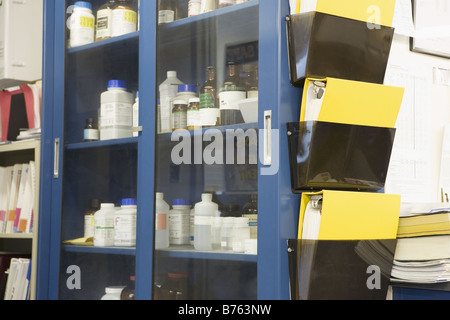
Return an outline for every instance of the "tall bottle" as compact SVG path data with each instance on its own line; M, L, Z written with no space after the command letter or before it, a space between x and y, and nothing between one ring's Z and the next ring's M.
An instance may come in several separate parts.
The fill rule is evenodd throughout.
M168 132L172 131L171 119L171 115L172 111L171 104L172 99L177 95L178 90L178 86L183 84L177 77L177 71L168 71L166 80L160 84L159 88L160 100L160 113L159 115L160 119L161 133Z
M112 37L118 36L137 31L137 13L135 9L131 5L130 0L117 0L117 4L112 11Z
M241 100L246 99L246 92L245 88L239 85L239 75L237 71L237 67L234 62L229 62L227 68L227 76L224 81L223 85L220 90L219 96L220 104L220 115L221 125L230 125L242 123L244 122L237 102Z
M158 3L158 24L169 23L174 21L177 20L177 5L176 1L172 0L159 0Z
M168 248L170 244L169 241L169 222L168 220L170 207L164 200L164 193L156 193L156 205L155 228L155 249L161 249Z
M206 79L207 79L201 88L199 93L200 103L200 110L199 115L200 121L200 125L204 127L209 127L216 126L220 125L220 110L218 106L217 98L216 85L216 68L212 66L208 66L206 69Z
M100 7L97 12L96 35L96 41L104 40L105 39L111 38L112 32L112 11L116 4L116 0L107 0L105 4Z
M205 251L209 251L213 250L212 243L212 228L213 218L217 216L218 210L218 205L212 201L212 194L208 193L204 193L201 197L202 201L195 204L194 232L194 246L196 250Z

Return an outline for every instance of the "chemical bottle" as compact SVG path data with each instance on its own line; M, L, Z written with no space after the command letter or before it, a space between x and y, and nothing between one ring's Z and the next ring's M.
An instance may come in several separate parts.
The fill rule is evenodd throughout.
M200 12L203 13L209 12L214 10L217 9L217 5L216 0L201 0L201 7Z
M221 232L223 220L225 218L223 218L219 216L216 216L212 218L211 237L211 242L212 250L220 250L221 248Z
M187 129L187 110L189 102L189 99L196 97L196 87L193 85L187 85L183 84L178 86L178 90L176 96L172 99L171 103L172 113L172 130L181 129ZM176 110L175 105L176 100L179 106ZM179 124L175 127L175 122L177 119ZM177 115L173 114L175 109L178 114Z
M94 246L106 247L114 245L114 216L115 212L114 203L102 203L99 211L96 212L94 216L94 223L95 227L94 238Z
M121 292L120 296L120 300L135 300L135 276L130 276L130 284L125 287Z
M218 211L218 205L212 201L212 193L204 193L201 197L202 201L195 204L194 234L194 246L196 250L205 251L212 251L211 231L212 233L212 218L216 216Z
M95 41L98 41L106 39L111 38L112 34L112 11L116 4L116 0L107 0L105 4L100 7L97 12L96 33Z
M171 122L171 101L176 95L178 91L178 86L183 84L177 77L177 71L167 71L167 79L159 86L160 102L160 119L161 133L170 132L172 131Z
M188 3L188 17L196 16L197 15L201 13L201 0L189 0Z
M70 18L70 28L69 47L75 47L88 44L94 42L95 32L95 18L92 12L92 6L90 2L84 1L75 1L74 8Z
M242 253L244 252L245 244L245 240L250 239L250 229L248 223L248 218L242 217L234 217L234 222L231 233L231 237L232 251L238 253Z
M158 24L169 23L174 21L177 20L177 5L176 0L159 0L158 3Z
M218 8L222 8L230 6L235 4L235 0L217 0L217 6Z
M190 214L190 239L189 244L193 246L194 244L194 240L195 222L195 206L191 209Z
M121 294L123 290L126 287L122 286L111 286L105 288L105 292L106 294L100 299L103 300L120 300Z
M221 125L230 125L242 123L244 122L241 113L239 109L238 101L246 99L246 92L245 88L239 86L239 76L237 72L237 66L233 62L229 62L227 69L227 76L220 90L219 96L220 104L220 113Z
M224 217L222 221L221 234L221 250L225 251L229 251L232 250L231 236L231 232L233 228L234 221L234 217L229 216L231 217Z
M120 209L115 211L114 218L114 246L127 247L132 247L136 246L136 231L137 209L137 204L136 199L132 198L126 198L122 200Z
M129 33L137 31L137 13L135 9L130 5L130 0L116 0L117 4L112 11L112 37L120 36Z
M85 212L84 221L84 236L85 238L92 237L94 236L95 230L95 223L94 218L95 212L97 212L100 208L100 206L101 200L97 199L91 199L89 202L89 207L87 211Z
M168 216L170 208L168 204L164 200L164 193L156 193L156 203L155 226L155 249L161 249L168 248L170 244L169 239L169 227Z
M185 199L174 199L173 202L172 210L169 211L169 239L170 245L188 245L190 240L190 212L191 208L190 201Z
M119 80L110 80L108 84L108 90L101 94L100 121L100 140L106 140L131 137L132 115L133 95L127 91L125 81Z
M216 83L216 68L212 66L208 66L206 69L206 79L207 79L201 88L199 93L200 103L200 108L199 119L201 127L211 127L220 125L220 110L217 102Z
M87 120L86 118L86 123L83 132L83 140L84 142L97 141L99 140L99 133L97 120L93 118L88 118Z
M258 66L256 65L257 66L253 66L250 72L249 81L249 85L247 89L247 98L258 98L258 94L259 76Z
M135 128L139 127L139 92L137 92L135 102L132 107L132 116L133 114L132 120L132 124L133 128ZM138 135L138 131L133 131L132 134L135 137L139 136Z
M190 98L189 101L187 112L187 129L190 130L198 129L200 124L199 120L200 106L200 99L197 97L193 98Z
M245 217L249 219L250 234L250 238L253 239L257 239L257 228L258 206L258 198L257 194L253 194L249 196L249 200L244 206L242 210L242 217Z

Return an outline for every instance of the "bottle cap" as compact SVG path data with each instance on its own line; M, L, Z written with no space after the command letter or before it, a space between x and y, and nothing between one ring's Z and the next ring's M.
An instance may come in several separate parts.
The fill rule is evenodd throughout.
M90 2L84 1L76 1L75 3L75 7L84 8L86 8L92 10L92 6Z
M184 100L174 100L173 105L181 105L179 104L183 105L187 105L187 102Z
M126 88L126 82L122 80L110 80L108 83L108 88Z
M101 203L101 208L114 208L114 203Z
M184 85L179 85L178 88L178 92L196 92L196 87L195 85L183 84Z
M137 204L137 200L134 198L123 198L121 204L124 205L135 205Z
M196 97L197 98L191 98L188 100L189 104L192 103L199 103L200 102L200 98Z
M173 77L177 77L177 72L175 71L167 71L167 76L168 78Z
M190 201L186 199L174 199L173 201L173 205L190 205Z
M156 193L156 198L159 199L163 199L164 195L163 193L159 192Z
M211 201L212 199L212 194L210 193L204 193L201 195L202 201L207 200Z

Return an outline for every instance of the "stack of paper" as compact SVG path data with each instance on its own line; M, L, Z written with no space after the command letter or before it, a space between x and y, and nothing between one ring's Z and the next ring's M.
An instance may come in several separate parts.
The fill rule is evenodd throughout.
M29 300L29 291L31 268L31 260L27 258L12 258L10 265L4 298L4 300Z

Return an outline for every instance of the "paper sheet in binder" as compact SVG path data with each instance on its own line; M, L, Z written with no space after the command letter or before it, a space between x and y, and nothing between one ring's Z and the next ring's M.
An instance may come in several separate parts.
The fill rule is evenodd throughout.
M302 106L300 116L300 121L319 121L358 125L372 126L394 128L396 123L400 108L403 100L404 88L357 81L348 80L333 78L319 79L307 78L305 81L305 88L302 100Z
M322 195L322 200L320 214L320 223L319 230L314 230L313 234L319 232L316 239L321 240L362 240L385 239L396 239L397 235L400 207L400 196L396 195L377 193L344 191L325 190L315 193L303 193L300 206L299 231L298 238L303 240L303 234L305 228L311 225L308 221L311 217L305 217L312 212L307 207L313 196ZM310 238L311 234L305 233ZM313 211L313 215L318 213Z
M316 11L343 17L391 27L394 16L395 4L396 0L290 0L290 8L291 14L305 13L307 12Z

